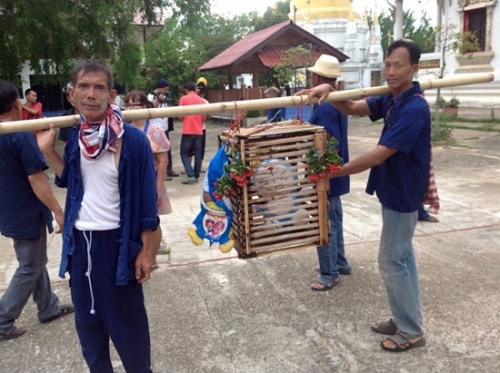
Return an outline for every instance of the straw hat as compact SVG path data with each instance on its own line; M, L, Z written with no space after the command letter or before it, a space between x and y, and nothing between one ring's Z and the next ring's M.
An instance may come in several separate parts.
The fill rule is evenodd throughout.
M279 89L276 87L272 86L268 88L264 91L265 94L270 93L272 93L278 95L281 93Z
M310 71L318 75L329 78L336 78L341 76L340 68L338 59L330 55L322 54L318 59L313 67L306 68Z

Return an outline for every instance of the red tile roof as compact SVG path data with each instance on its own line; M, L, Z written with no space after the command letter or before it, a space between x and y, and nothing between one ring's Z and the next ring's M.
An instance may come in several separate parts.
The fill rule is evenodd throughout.
M259 59L265 67L271 67L281 62L280 58L284 51L292 46L287 46L273 45L272 41L285 33L292 33L310 41L316 46L328 53L338 58L340 62L345 61L348 57L341 52L319 38L296 25L292 21L288 20L259 31L248 35L225 50L215 57L198 68L199 71L212 70L238 64L247 58L252 56L257 51ZM314 51L313 52L317 59L321 53Z

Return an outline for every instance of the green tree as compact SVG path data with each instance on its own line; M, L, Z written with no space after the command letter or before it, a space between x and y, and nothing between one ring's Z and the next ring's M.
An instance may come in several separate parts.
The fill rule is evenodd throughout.
M420 24L416 28L416 20L412 10L404 11L403 20L403 33L404 37L412 40L420 46L423 53L434 52L435 42L434 44L435 30L430 25L430 20L424 11L420 20ZM392 15L380 14L378 19L381 32L381 45L384 51L386 51L389 45L393 40L394 21ZM372 17L369 17L368 22L371 27L373 23Z
M209 2L198 0L129 0L125 1L111 0L106 1L96 0L39 0L35 2L28 0L0 0L0 42L2 46L0 57L0 78L17 81L22 63L28 59L39 83L67 81L74 59L96 58L124 64L123 56L127 56L136 40L133 19L142 14L143 22L151 23L158 18L159 8L179 21L180 25L189 26L209 12L210 8Z
M299 45L299 46L288 49L282 56L281 60L282 62L273 68L273 76L278 82L282 83L291 81L297 72L297 69L312 65L311 60L310 50L304 47Z
M253 23L254 27L253 32L261 30L281 22L285 21L289 19L288 14L290 10L290 0L276 2L273 7L268 7L264 13L262 17L260 17L256 14L255 14Z

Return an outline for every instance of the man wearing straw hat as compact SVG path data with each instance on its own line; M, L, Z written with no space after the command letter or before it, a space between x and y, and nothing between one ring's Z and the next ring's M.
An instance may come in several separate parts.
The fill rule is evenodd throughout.
M53 127L37 136L40 148L57 175L56 184L60 187L66 187L67 191L60 276L70 273L71 292L75 308L75 322L84 357L91 372L113 372L110 355L109 342L110 337L127 372L151 372L149 327L144 301L142 284L150 278L154 254L150 241L152 231L157 228L157 193L153 157L148 139L140 130L123 121L120 109L114 102L116 94L110 69L99 61L88 61L77 65L73 71L70 98L80 113L80 125L70 131L63 158L54 150L55 132Z
M420 47L411 41L399 39L393 42L388 48L384 64L384 74L390 94L371 97L364 100L333 102L334 106L345 114L369 115L372 122L384 118L384 127L377 146L371 151L345 164L342 169L336 176L342 176L358 173L371 168L366 190L370 194L376 193L382 207L382 217L383 223L378 258L380 272L385 283L390 307L393 318L370 326L374 332L390 335L381 343L382 349L393 352L407 351L412 348L424 346L426 342L422 327L423 322L422 318L417 267L412 241L418 215L418 209L427 190L430 165L431 137L431 118L429 109L418 82L413 82L413 76L419 71ZM321 103L334 88L326 83L310 90L299 92L310 95L307 101L318 95Z
M0 201L0 231L2 235L12 238L14 247L19 265L11 280L7 289L0 299L0 340L4 340L16 338L24 334L25 329L15 324L28 300L32 294L38 309L39 322L46 323L74 312L73 305L60 305L58 298L52 291L49 277L46 266L47 262L47 228L50 234L53 230L52 211L59 226L56 232L60 233L63 228L63 211L54 195L43 173L47 166L34 137L28 131L0 135ZM0 122L21 120L21 104L17 87L9 81L0 81Z
M349 176L330 178L329 205L329 243L325 246L319 246L317 250L319 263L319 278L310 286L313 291L324 291L332 288L340 283L340 274L347 275L351 273L351 268L345 256L343 229L343 214L341 196L348 193L350 189L350 181ZM338 142L337 149L339 155L345 163L349 161L348 142L347 136L348 128L347 116L341 113L330 104L326 102L315 106L309 121L310 123L323 126L330 137L336 138ZM319 57L314 66L307 69L312 72L312 86L317 86L324 83L336 88L336 79L341 76L339 61L335 57L323 54Z
M286 111L286 107L278 107L276 108L272 108L268 109L268 112L266 122L268 123L272 123L281 121L285 120ZM277 87L273 86L272 86L268 88L263 92L266 94L266 98L277 98L281 96L281 92L280 91Z

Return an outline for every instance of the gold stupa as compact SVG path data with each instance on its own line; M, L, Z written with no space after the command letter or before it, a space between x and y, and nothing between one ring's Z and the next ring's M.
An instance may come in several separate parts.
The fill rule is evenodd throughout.
M309 22L316 19L346 19L353 20L353 18L361 18L358 14L352 11L352 0L291 0L290 5L290 19L296 22L304 21Z

